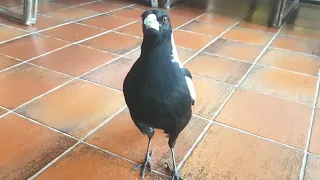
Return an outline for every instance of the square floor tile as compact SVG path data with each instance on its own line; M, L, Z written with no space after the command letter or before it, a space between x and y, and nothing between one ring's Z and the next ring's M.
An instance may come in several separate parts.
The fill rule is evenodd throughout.
M311 75L316 76L318 76L320 67L320 57L315 57L297 53L292 51L286 51L279 49L269 48L260 59L257 63L270 66L284 69L297 72Z
M271 45L271 47L273 47L290 50L293 51L305 53L313 55L320 56L320 41L313 41L296 38L287 36L279 35L273 42Z
M74 144L77 142L75 140L37 124L13 114L10 114L0 118L0 147L1 145L0 164L1 170L0 179L27 179L43 168L46 165Z
M0 55L0 70L2 70L10 67L19 63L21 62L12 58L7 57L2 55Z
M117 33L111 32L110 33L91 39L82 43L82 44L95 48L118 54L124 54L140 46L142 41L141 39Z
M308 135L308 133L312 111L312 106L308 106L293 102L274 97L251 91L242 89L238 89L224 107L216 119L218 121L229 125L273 140L296 147L301 149L305 149Z
M191 155L182 167L180 173L183 179L199 179L203 180L222 179L236 179L255 180L262 177L265 179L281 179L285 178L294 180L299 179L301 164L303 157L303 152L264 140L264 139L256 137L225 127L215 124L213 124Z
M226 16L222 16L217 14L210 13L212 14L207 14L199 18L198 20L205 22L211 23L214 24L221 24L230 26L236 23L237 21L237 19L230 17Z
M141 16L143 14L144 10L140 9L138 9L129 7L124 9L123 9L110 13L113 15L121 17L130 19L135 20L140 20L142 19Z
M55 18L70 21L80 19L97 14L97 12L92 11L79 8L73 7L65 9L64 9L48 13L45 15Z
M27 34L27 32L22 30L17 29L10 27L5 27L7 26L0 25L0 30L1 34L0 38L0 42L6 41L23 35Z
M67 43L63 41L38 35L31 35L26 37L11 41L0 45L0 53L22 60L28 60L32 58L36 57L67 45L69 43ZM17 50L19 50L19 53L17 53Z
M88 25L105 29L109 30L117 28L121 26L123 26L132 22L134 21L129 19L128 19L111 15L107 14L106 15L102 15L95 17L91 18L81 21L81 23Z
M302 38L312 40L316 40L320 41L320 30L310 29L302 27L290 25L285 25L280 32L280 34Z
M108 64L84 76L84 79L86 79L106 86L117 89L122 91L123 85L124 80L127 74L135 62L135 60L123 58L121 58Z
M49 28L55 26L65 23L65 21L49 17L38 15L37 17L37 21L35 25L30 26L26 26L18 23L13 20L11 20L7 18L1 18L0 16L0 23L2 23L9 26L25 30L33 32Z
M91 3L79 6L80 8L93 11L101 13L103 13L115 10L121 8L122 6L110 3L111 2L105 1L99 1L97 2Z
M317 81L316 77L307 76L294 73L286 71L274 69L273 68L263 67L258 65L252 69L252 70L241 85L243 87L260 92L261 92L299 102L308 104L313 106L315 96Z
M124 56L124 58L136 60L140 57L141 53L141 48L139 48L131 52Z
M132 170L136 165L128 161L97 149L89 146L85 144L79 144L71 151L63 157L56 162L36 178L38 180L48 180L65 179L66 177L70 180L77 180L100 179L105 179L111 177L115 180L136 180L140 179L140 171L136 171ZM154 173L147 173L145 178L146 180L157 179L166 179L165 177Z
M219 38L219 39L207 47L204 51L205 52L222 56L236 59L248 62L253 63L260 54L262 51L264 47L262 46L235 41L230 40L221 38Z
M235 85L237 85L248 70L251 66L251 64L243 62L211 55L202 53L200 53L200 54L196 56L188 62L185 66L185 67L189 69L191 73L200 76L216 80L230 84Z
M7 110L4 109L0 107L0 115L2 115L8 112L7 111Z
M225 34L224 33L223 38L244 42L256 44L261 45L266 45L271 39L273 35L274 34L258 31L245 29L243 28L234 28L230 30Z
M127 109L115 117L109 122L95 133L85 140L90 143L114 153L138 163L142 163L144 160L148 142L148 137L142 134L135 125L132 120L130 116L129 110ZM204 129L208 123L208 121L193 117L190 121L188 125L180 134L177 140L175 148L175 152L177 163L179 164ZM152 160L152 164L154 169L164 173L165 163L171 164L172 161L171 156L170 149L168 145L168 139L167 135L163 133L163 130L159 130L157 129L151 143L151 150L155 148L155 153Z
M306 167L305 171L304 180L315 180L320 179L320 156L315 155L311 154L308 154L307 164Z
M209 23L198 21L191 21L193 22L189 23L181 28L180 29L188 31L190 31L203 34L214 36L218 36L226 30L228 28L221 26L217 25L213 25Z
M214 39L214 37L205 35L202 35L194 33L178 30L177 30L173 32L174 36L175 44L178 46L194 50L199 50L201 49L208 44ZM187 37L189 38L186 38Z
M68 74L74 76L79 76L113 59L117 57L115 55L97 50L77 45L73 45L47 55L43 56L30 62L56 71Z
M138 21L140 22L137 22L133 24L131 24L122 28L118 29L117 32L119 32L135 36L142 38L143 37L142 22Z
M320 144L319 140L320 136L320 110L318 107L315 112L314 118L314 122L313 126L312 131L310 142L309 151L310 152L320 155Z
M68 41L73 42L79 41L96 35L104 32L105 31L97 28L94 28L83 25L77 24L71 23L73 24L69 24L55 28L42 32L42 34L52 37Z
M194 50L188 49L177 47L176 46L177 50L178 56L181 62L183 63L188 60L191 56L192 56L197 52Z
M195 106L193 106L193 114L195 114L204 117L208 119L212 119L219 109L221 105L225 102L228 96L229 96L233 89L233 87L231 86L209 80L204 78L193 76L193 81L195 88L197 96L196 103L195 101Z
M41 0L38 4L38 9L37 9L39 14L49 13L50 12L59 10L68 7L66 6L61 4L53 3L47 1L41 2Z
M34 66L27 64L23 64L0 73L0 85L6 88L0 88L0 105L4 107L9 109L13 109L52 89L68 81L70 79L63 75L44 69Z
M105 120L114 114L125 105L123 96L121 92L116 91L79 80L75 80L59 89L17 110L17 112L29 117L49 126L53 127L78 138L82 138L95 128Z

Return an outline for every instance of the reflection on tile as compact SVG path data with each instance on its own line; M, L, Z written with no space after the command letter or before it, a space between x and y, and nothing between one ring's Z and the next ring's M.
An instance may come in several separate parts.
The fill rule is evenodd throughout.
M6 41L26 34L26 32L24 31L9 27L8 27L1 25L0 26L0 30L1 34L0 38L0 42Z
M284 69L297 72L311 75L316 76L318 76L320 67L320 57L315 57L297 53L292 51L286 51L279 49L269 48L260 59L257 63Z
M77 142L75 140L37 124L13 114L10 114L0 118L0 147L1 145L0 164L1 168L0 179L27 179L40 170L46 165L74 144Z
M181 29L198 33L214 36L217 36L224 32L226 29L227 28L222 26L216 25L212 25L212 24L199 21L191 21L193 22L189 23L181 28Z
M315 112L314 118L313 129L312 127L312 132L310 140L309 152L311 152L320 155L320 144L319 140L320 136L320 110L318 107Z
M117 57L115 55L85 47L76 45L74 45L41 57L30 62L47 68L64 73L75 76L79 76Z
M302 38L310 40L316 40L320 41L320 30L310 29L302 27L289 25L285 25L280 32L280 34Z
M199 50L209 43L211 43L209 42L215 38L211 36L202 35L188 32L177 30L173 32L176 45L182 47L191 49L195 50ZM189 38L186 38L187 37Z
M148 138L142 134L135 125L131 119L129 111L127 109L114 118L102 128L85 140L88 142L119 155L139 163L142 163L145 157L146 150L147 146ZM175 148L176 161L179 164L196 140L208 123L208 121L193 117L190 121L188 125L179 135ZM171 166L171 155L170 150L168 146L168 138L166 134L161 130L156 129L156 132L152 140L151 149L155 149L155 153L152 160L152 164L154 169L161 172L165 173L165 163L169 163Z
M197 55L186 64L186 68L188 68L192 74L216 80L234 85L237 85L242 78L251 66L251 64L243 62L233 60L212 55L202 53L198 55Z
M125 77L131 68L135 61L135 60L123 58L121 58L108 64L84 76L84 80L85 79L104 85L108 87L114 88L122 91L123 86L123 82Z
M142 22L138 22L131 24L122 28L118 29L117 32L123 33L135 36L142 38L143 37Z
M88 16L97 14L97 12L92 11L79 8L75 7L71 7L71 8L64 9L48 13L45 15L55 18L70 21L84 18Z
M315 91L316 91L317 78L298 74L280 70L260 66L256 66L249 74L241 85L243 87L260 92L285 98L291 100L312 105L314 102Z
M259 45L265 45L269 42L273 35L274 34L258 31L250 30L242 28L234 28L230 30L227 33L223 35L223 38L244 42L251 43Z
M89 10L101 13L103 13L115 10L121 8L122 6L110 3L111 2L105 1L99 1L95 2L87 4L80 6L80 8Z
M2 55L0 55L0 70L2 70L10 67L19 63L21 62L12 58L7 57Z
M42 34L64 40L72 42L74 42L82 40L104 32L103 30L82 25L71 23L73 24L70 24L55 28L42 32Z
M306 167L305 171L304 180L316 180L320 179L320 156L315 155L311 154L308 154L307 164Z
M134 171L132 170L136 165L128 161L84 144L78 144L75 148L62 158L46 170L35 179L40 180L49 180L64 179L67 177L71 180L103 179L110 177L115 180L120 180L124 179L129 180L135 180L140 179L140 175L139 171ZM147 180L154 180L156 179L169 180L163 176L153 173L148 173L145 178Z
M320 56L320 41L313 41L301 39L296 38L287 36L279 35L273 42L270 46L275 47L289 50L299 52L305 53L313 55Z
M124 54L140 46L142 41L143 40L134 37L116 33L112 32L89 40L82 43L82 44L95 48L107 51L108 52L119 54ZM106 42L110 42L111 43L106 43Z
M217 112L220 107L225 101L232 91L233 87L206 79L199 77L195 77L194 75L193 80L197 96L196 103L195 101L195 105L193 108L193 114L195 114L204 117L208 119L212 119Z
M0 73L0 85L6 88L0 88L0 105L4 107L9 109L13 109L52 89L68 81L70 79L63 75L44 69L34 66L27 64L23 64Z
M141 20L141 16L144 11L144 10L132 8L129 7L129 8L122 9L111 13L113 15L126 18L134 20Z
M278 98L243 89L238 89L224 107L216 119L215 120L234 127L239 128L264 137L286 144L302 149L305 149L308 135L308 131L312 112L312 107L288 101Z
M68 44L68 43L59 40L38 35L32 35L12 41L0 45L0 53L2 53L21 60L28 60L43 54L54 50L64 46ZM17 50L19 50L19 53L17 53Z
M205 49L204 52L205 52L222 56L227 57L233 58L244 61L248 62L253 63L260 54L263 49L263 46L261 46L250 44L234 41L221 38L220 38Z
M18 109L17 112L49 126L53 127L81 139L105 120L117 112L125 103L122 93L86 82L80 80L76 80L59 89Z
M229 26L234 24L238 21L234 18L228 17L227 16L223 16L216 14L214 14L210 13L212 14L207 14L199 18L198 20L214 24L218 24L229 25Z
M183 179L199 179L203 180L220 179L238 179L255 180L260 177L267 179L283 179L284 176L288 179L299 179L299 175L301 166L301 162L303 158L303 152L299 151L252 136L229 128L214 124L209 130L180 170L180 173Z
M121 26L123 26L129 23L133 22L133 20L128 19L120 17L114 16L107 14L106 15L102 15L95 17L91 18L81 21L81 23L92 26L109 30L117 28Z

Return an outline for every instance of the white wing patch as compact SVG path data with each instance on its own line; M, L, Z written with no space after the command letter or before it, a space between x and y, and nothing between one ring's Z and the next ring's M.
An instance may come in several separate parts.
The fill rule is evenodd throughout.
M173 32L171 36L172 52L172 60L170 60L174 63L178 63L180 68L184 68L183 65L180 60L178 56L177 50L175 44L173 36ZM190 77L185 76L185 78L190 94L191 97L195 102L196 98L196 93L192 79L188 78Z
M196 99L196 93L193 83L191 78L190 80L190 78L186 76L186 78L185 76L186 82L188 86L188 87L191 97L195 102Z

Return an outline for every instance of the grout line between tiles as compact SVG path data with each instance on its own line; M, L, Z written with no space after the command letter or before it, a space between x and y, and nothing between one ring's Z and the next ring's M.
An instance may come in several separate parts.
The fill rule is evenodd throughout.
M318 79L315 95L313 111L312 110L312 115L310 121L310 125L308 131L307 141L306 148L304 150L304 154L301 167L300 174L300 178L298 179L302 180L304 179L305 171L307 163L308 154L308 150L310 145L310 142L312 133L312 129L314 124L317 101L319 94L320 79Z
M211 124L215 124L232 129L233 130L244 133L250 135L251 135L258 138L265 140L269 142L275 143L286 147L297 150L303 152L303 150L298 148L291 145L286 144L269 138L262 136L259 135L242 129L234 127L224 123L216 121L213 121L204 117L194 114L191 114L194 116L204 120L209 121L209 124L211 121Z
M280 70L288 72L297 74L306 76L318 78L320 76L316 76L312 75L299 72L285 69L277 67L271 66L269 65L261 64L257 62L257 65L270 68L273 69ZM236 61L239 62L248 64L252 64L252 63L247 61L234 58L221 55L215 53L203 52L201 52L205 54L214 56L223 58Z
M74 148L79 144L80 144L80 141L78 141L78 142L74 144L74 145L70 147L65 151L62 153L57 157L53 160L47 164L39 171L32 176L28 178L28 180L32 180L36 178L39 175L45 170L56 162L65 155L67 154Z
M277 33L275 33L268 43L261 52L247 72L242 78L239 82L234 88L224 102L217 111L210 122L208 123L212 124L214 121L214 120L219 114L223 108L224 107L235 92L238 87L240 87L241 84L253 68L257 62L274 40L277 36L281 30L283 26L282 26L278 29ZM203 135L198 137L199 141L195 142L193 146L189 150L188 152L179 165L179 170L191 154L197 145L200 141L202 139L205 133L203 133ZM221 36L225 33L230 29L238 24L241 20L240 20L234 24L234 25L227 29L227 31L223 32L220 36ZM215 41L213 41L211 42L199 51L196 54L196 55L200 53L202 51L208 46L212 43ZM192 57L184 63L185 64L192 59L195 55ZM219 38L219 35L216 39L215 40ZM203 130L206 131L208 130Z

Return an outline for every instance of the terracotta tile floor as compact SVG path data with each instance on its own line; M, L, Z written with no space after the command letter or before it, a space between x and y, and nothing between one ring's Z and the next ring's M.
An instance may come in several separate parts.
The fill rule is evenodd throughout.
M320 113L318 89L319 83L320 53L320 6L301 4L295 21L286 22L280 29L267 27L266 22L269 6L268 2L251 0L209 0L206 9L201 2L181 4L168 11L171 18L179 57L192 74L197 94L196 104L193 108L193 116L189 124L179 136L176 147L176 157L182 178L189 180L254 180L258 179L279 180L320 180ZM141 28L141 14L147 7L128 0L42 0L39 4L39 14L37 24L33 26L24 26L4 17L0 18L0 179L12 180L17 179L113 179L118 180L139 179L139 172L131 169L138 163L143 162L148 138L142 135L132 122L122 94L122 86L125 75L139 56L143 34ZM161 131L157 131L152 146L156 153L152 162L155 171L148 174L146 179L168 179L164 163L172 164L166 136ZM10 8L14 11L22 12L21 0L1 0L0 5ZM256 3L256 10L252 11L252 3Z

